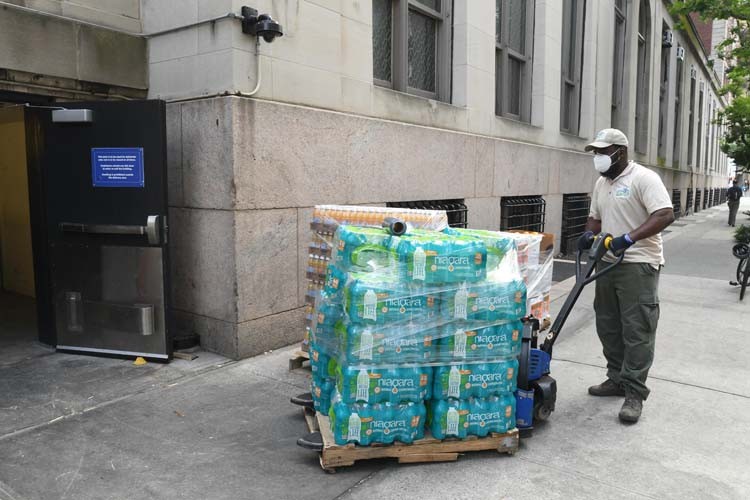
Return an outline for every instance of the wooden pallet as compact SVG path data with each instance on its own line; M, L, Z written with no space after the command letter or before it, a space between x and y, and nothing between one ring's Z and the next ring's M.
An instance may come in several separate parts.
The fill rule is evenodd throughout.
M327 472L335 472L336 467L352 466L358 460L385 458L396 458L399 463L417 463L457 461L459 454L475 451L494 450L500 453L513 455L518 450L519 442L518 430L514 429L504 434L493 434L483 438L471 436L463 440L451 438L441 441L432 437L428 430L425 437L410 444L403 444L360 446L349 444L343 446L335 444L328 417L306 408L305 419L310 432L321 432L324 446L320 456L321 467Z
M305 362L309 361L309 353L301 350L296 350L292 355L289 360L289 370L291 371L302 367Z

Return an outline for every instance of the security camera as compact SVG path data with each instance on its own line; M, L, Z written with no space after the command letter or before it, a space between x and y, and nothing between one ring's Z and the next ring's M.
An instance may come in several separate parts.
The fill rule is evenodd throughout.
M243 5L241 11L241 15L242 29L243 33L261 37L268 43L272 43L275 38L283 36L283 27L268 14L263 14L259 15L257 10Z

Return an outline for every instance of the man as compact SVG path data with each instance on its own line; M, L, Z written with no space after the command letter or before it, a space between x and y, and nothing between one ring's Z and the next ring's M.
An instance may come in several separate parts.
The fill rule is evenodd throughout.
M609 248L616 256L624 252L624 259L622 263L596 281L595 303L596 327L607 363L607 381L589 388L589 394L596 396L624 396L625 400L619 413L619 420L635 424L641 415L643 402L649 395L646 379L654 357L655 336L659 315L658 283L660 269L664 263L662 241L660 233L674 221L672 202L662 181L656 173L628 159L628 140L624 133L616 129L604 129L597 134L595 140L584 149L594 152L594 166L601 176L597 181L592 196L590 212L585 233L579 238L579 249L585 250L591 247L596 233L605 232L615 236ZM611 262L616 258L608 253L603 259Z
M743 195L742 189L738 185L736 178L732 183L732 187L729 188L727 192L727 201L729 209L729 214L728 225L734 227L735 227L736 216L739 208L740 200Z

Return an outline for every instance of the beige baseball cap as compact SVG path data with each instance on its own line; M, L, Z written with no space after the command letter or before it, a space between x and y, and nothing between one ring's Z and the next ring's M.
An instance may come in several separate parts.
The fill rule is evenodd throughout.
M601 130L597 133L593 141L585 147L585 151L590 151L594 149L606 148L612 145L618 145L627 147L629 146L629 142L625 134L621 130L611 128Z

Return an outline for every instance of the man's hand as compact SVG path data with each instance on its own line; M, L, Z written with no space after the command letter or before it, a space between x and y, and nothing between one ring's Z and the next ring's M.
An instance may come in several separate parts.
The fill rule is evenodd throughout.
M593 244L594 240L594 235L593 231L586 231L579 237L577 245L578 246L578 250L582 252L591 248Z
M610 244L609 248L615 256L619 256L623 253L635 243L630 237L627 233L620 236L613 238Z

